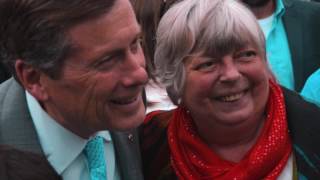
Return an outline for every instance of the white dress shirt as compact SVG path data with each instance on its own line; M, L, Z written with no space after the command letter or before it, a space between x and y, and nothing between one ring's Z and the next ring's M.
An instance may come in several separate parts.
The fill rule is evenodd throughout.
M57 173L62 176L64 180L90 180L89 171L86 160L86 158L83 153L83 149L84 149L88 139L84 139L78 136L65 128L59 124L51 117L44 111L36 99L30 94L26 90L26 98L28 107L40 141L41 146L48 160ZM104 151L106 160L106 164L107 180L119 180L120 178L115 158L115 152L114 147L109 131L101 131L96 134L104 138Z

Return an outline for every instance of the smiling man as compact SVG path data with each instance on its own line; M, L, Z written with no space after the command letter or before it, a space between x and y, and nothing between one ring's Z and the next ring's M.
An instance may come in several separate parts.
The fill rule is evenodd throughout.
M144 56L140 46L140 28L136 21L134 13L128 0L100 0L90 1L86 0L70 1L48 0L2 0L0 4L0 19L1 23L0 34L0 57L13 73L15 78L10 79L0 85L0 143L11 145L20 149L44 154L55 170L66 180L86 179L142 179L139 156L138 141L134 130L144 119L145 110L142 98L142 89L147 80ZM91 158L98 158L90 156L93 146L95 152L99 152L99 160L92 161L100 166L92 165Z

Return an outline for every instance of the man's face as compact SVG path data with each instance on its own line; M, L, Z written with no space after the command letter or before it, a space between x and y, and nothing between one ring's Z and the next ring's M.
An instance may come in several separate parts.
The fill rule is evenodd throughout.
M139 42L140 28L136 21L134 13L128 0L117 0L112 8L110 12L100 17L75 26L69 30L68 34L76 50L66 60L62 71L62 75L60 79L54 80L44 75L40 77L48 96L48 100L42 103L46 111L57 121L66 128L83 137L87 137L97 131L106 129L117 130L125 130L137 127L143 121L145 113L145 109L142 98L142 92L143 86L147 81L147 75L145 69L145 59Z

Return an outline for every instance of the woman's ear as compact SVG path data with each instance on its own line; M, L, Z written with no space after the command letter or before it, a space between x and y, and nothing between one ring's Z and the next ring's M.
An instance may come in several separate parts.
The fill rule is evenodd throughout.
M268 64L267 63L266 71L268 78L269 79L270 79L275 82L277 82L277 78L276 77L272 71Z

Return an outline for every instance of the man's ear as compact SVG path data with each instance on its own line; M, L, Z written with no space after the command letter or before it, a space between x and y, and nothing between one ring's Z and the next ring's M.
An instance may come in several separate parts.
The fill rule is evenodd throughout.
M41 83L40 79L44 74L36 68L31 65L27 64L23 61L21 59L17 59L15 63L15 67L16 75L20 82L24 88L26 90L39 101L45 101L48 99L48 95L45 89L45 86Z

